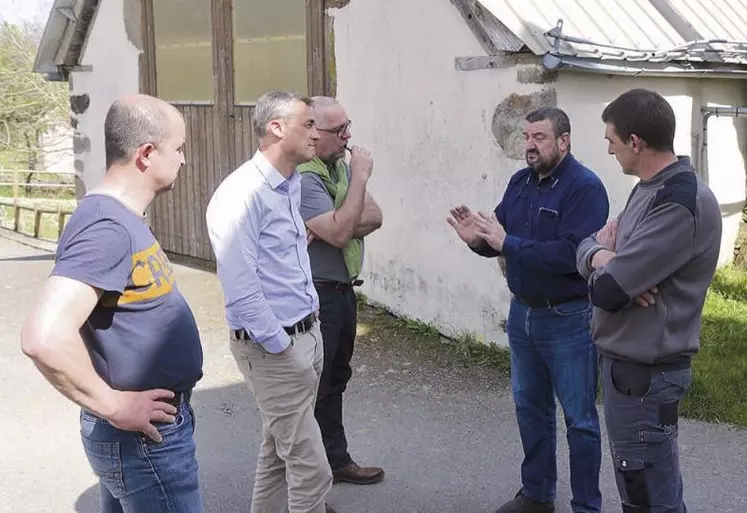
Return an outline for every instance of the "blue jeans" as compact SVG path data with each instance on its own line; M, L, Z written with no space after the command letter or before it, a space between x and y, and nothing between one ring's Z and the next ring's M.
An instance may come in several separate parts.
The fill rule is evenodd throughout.
M601 511L601 494L599 488L599 476L601 464L601 438L599 421L595 403L598 377L597 354L590 335L591 305L585 300L572 301L550 308L531 308L520 300L512 299L507 325L511 357L512 386L520 435L524 452L524 460L521 467L522 494L535 501L546 502L555 500L557 475L556 460L556 394L563 409L569 446L572 499L573 513L597 513Z
M80 420L82 441L86 455L93 470L100 480L102 513L202 513L203 509L200 491L198 485L198 467L195 454L194 427L194 412L188 404L181 404L174 422L169 424L155 424L162 436L162 442L157 443L140 433L124 431L116 428L107 421L85 410L81 412Z

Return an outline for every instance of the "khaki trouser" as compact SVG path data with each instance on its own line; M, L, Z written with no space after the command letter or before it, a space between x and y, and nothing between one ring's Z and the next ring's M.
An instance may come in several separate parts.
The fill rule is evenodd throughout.
M309 331L292 336L292 345L279 355L270 354L260 345L251 341L237 340L232 333L230 344L232 353L261 412L263 438L258 458L251 509L252 513L325 513L325 496L332 486L332 475L326 456L319 427L314 416L316 397L323 366L323 345L318 321Z

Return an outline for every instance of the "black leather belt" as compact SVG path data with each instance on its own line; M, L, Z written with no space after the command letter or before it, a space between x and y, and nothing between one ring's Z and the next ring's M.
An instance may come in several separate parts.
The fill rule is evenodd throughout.
M526 298L515 295L514 296L519 300L531 308L551 308L564 303L583 300L588 300L588 296L585 295L569 296L562 298L551 300L539 298Z
M192 390L185 391L175 392L174 398L168 399L164 399L164 401L176 407L178 407L183 404L189 404L191 399L192 391Z
M356 280L352 282L343 282L327 280L314 280L315 287L320 288L332 289L334 291L339 293L344 292L356 286L359 286L363 284L363 280Z
M317 320L317 316L315 312L313 312L293 325L288 327L283 327L286 333L291 336L309 331ZM250 340L249 336L245 329L232 330L234 337L238 340Z

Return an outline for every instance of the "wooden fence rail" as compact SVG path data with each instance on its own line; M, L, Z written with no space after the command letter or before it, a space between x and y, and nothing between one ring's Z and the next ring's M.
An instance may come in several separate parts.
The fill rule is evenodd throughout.
M34 215L33 236L39 239L41 228L42 215L47 214L52 214L56 216L58 225L57 234L59 239L64 228L65 218L73 213L74 207L63 200L55 199L42 199L21 197L20 192L21 188L60 188L75 189L75 183L48 182L33 182L27 183L20 178L29 174L44 175L63 175L74 176L74 173L59 172L40 170L0 170L0 175L11 173L13 181L7 182L0 182L0 187L12 187L13 197L0 197L0 205L11 207L13 211L13 230L22 234L20 219L22 210L32 211Z

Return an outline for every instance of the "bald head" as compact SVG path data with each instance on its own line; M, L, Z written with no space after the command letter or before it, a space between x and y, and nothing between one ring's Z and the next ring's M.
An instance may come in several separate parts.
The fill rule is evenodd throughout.
M149 143L157 146L168 138L176 120L181 118L179 111L168 103L152 96L138 94L124 97L114 102L108 111L105 122L105 139L106 165L107 169L116 164L124 164L130 161L139 147Z

